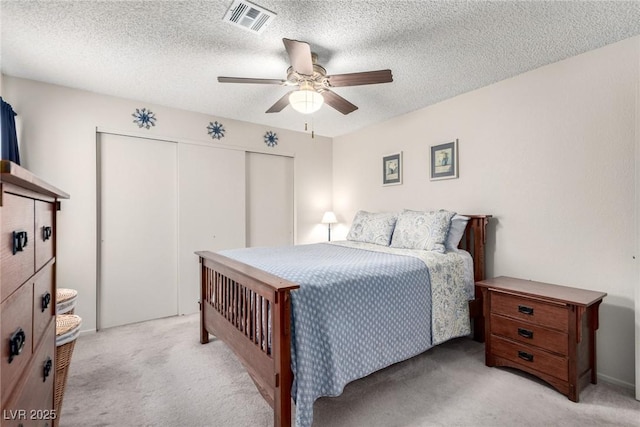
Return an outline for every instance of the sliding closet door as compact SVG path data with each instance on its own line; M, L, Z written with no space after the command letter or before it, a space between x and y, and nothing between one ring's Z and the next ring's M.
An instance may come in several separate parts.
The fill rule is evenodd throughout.
M104 328L152 319L176 315L178 307L177 300L177 143L99 133L99 146L100 247L98 327Z
M247 247L292 245L294 240L293 232L294 228L294 187L293 158L289 157L256 153L246 153L247 167Z
M199 286L199 261L194 252L202 250L216 251L224 249L245 247L245 151L182 143L178 147L179 169L179 245L178 249L179 267L179 313L184 314L198 312Z

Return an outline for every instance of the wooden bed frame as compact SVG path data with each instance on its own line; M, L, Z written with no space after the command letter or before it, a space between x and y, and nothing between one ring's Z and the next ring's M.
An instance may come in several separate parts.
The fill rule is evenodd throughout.
M290 292L300 286L266 272L219 254L207 251L195 252L200 257L201 273L200 324L200 340L202 344L208 343L210 333L227 344L234 352L243 364L262 395L272 407L274 412L274 426L282 427L291 425L291 390L293 375L291 370L290 335ZM459 247L470 252L474 260L474 278L476 282L485 279L485 252L486 226L491 215L468 215L470 219ZM474 339L484 342L484 319L482 315L482 293L476 285L475 294L476 299L470 302L470 316L473 320Z

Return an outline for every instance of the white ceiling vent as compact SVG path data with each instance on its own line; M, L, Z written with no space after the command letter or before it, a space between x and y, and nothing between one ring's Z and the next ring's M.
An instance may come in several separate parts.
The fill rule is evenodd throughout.
M261 7L245 0L234 0L222 20L231 24L252 32L261 34L270 22L275 18L276 14Z

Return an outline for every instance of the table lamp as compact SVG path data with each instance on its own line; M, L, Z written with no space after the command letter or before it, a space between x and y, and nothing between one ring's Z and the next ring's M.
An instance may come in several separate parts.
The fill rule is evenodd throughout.
M331 241L331 224L333 224L337 223L337 219L335 214L331 211L328 211L324 213L321 223L323 224L327 224L328 226L328 241Z

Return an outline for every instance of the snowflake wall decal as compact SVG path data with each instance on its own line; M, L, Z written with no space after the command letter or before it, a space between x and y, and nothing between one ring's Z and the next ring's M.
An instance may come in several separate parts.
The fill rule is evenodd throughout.
M155 114L151 111L144 108L140 109L136 108L136 112L131 115L134 117L133 123L138 124L139 128L143 128L150 129L151 126L155 126L156 119Z
M217 139L219 140L223 137L225 136L225 130L224 125L216 121L214 122L209 122L211 123L207 126L208 132L208 133L213 139Z
M278 142L278 138L276 134L275 133L271 131L267 131L267 132L264 136L264 141L267 146L272 147L276 146Z

